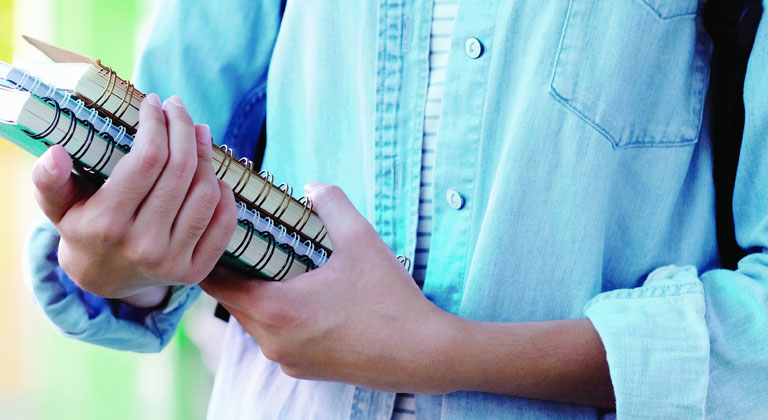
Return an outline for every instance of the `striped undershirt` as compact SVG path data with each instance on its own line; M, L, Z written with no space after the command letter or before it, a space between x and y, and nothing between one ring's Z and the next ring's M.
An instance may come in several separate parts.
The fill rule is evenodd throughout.
M434 0L430 38L429 69L429 77L423 129L421 175L418 223L413 277L421 288L425 279L433 225L434 175L435 154L445 79L445 75L450 49L451 37L458 8L459 0ZM400 393L396 395L392 420L416 420L415 399L413 394Z

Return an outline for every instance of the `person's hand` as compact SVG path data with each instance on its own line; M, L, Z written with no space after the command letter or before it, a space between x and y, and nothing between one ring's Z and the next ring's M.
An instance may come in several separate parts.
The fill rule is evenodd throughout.
M158 286L196 284L210 272L225 249L236 225L236 207L231 189L216 178L212 168L211 135L207 126L195 126L180 99L173 96L162 105L157 95L151 94L141 103L140 126L131 151L117 164L108 180L96 191L81 178L71 173L73 164L69 156L61 146L53 146L38 159L33 171L36 201L61 235L58 253L59 264L78 286L102 297L119 298L152 306L150 302L140 299L142 293L158 296Z
M384 390L423 392L446 392L435 384L447 382L437 379L446 368L437 365L446 337L455 333L454 323L458 318L444 312L426 299L414 281L379 237L371 225L357 212L340 188L311 182L306 188L314 208L325 224L334 248L332 256L324 266L297 277L280 282L256 281L241 276L224 268L216 268L200 286L209 294L218 300L259 343L266 357L279 363L286 373L295 377L346 382Z

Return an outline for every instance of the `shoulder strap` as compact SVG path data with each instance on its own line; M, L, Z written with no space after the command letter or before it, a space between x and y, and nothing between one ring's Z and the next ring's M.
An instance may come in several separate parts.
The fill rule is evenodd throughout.
M704 8L704 24L714 43L709 90L711 105L711 132L716 203L717 233L721 264L724 268L735 269L739 260L747 253L738 246L735 238L732 205L732 199L744 125L743 88L747 65L763 10L761 0L709 0Z

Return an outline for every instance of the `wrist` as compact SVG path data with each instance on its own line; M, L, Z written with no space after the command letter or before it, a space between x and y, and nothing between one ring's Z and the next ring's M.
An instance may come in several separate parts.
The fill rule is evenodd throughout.
M134 294L120 298L123 301L135 307L142 308L152 308L160 306L166 302L168 297L169 297L171 288L168 286L150 286Z
M463 352L467 346L468 333L472 331L471 321L443 311L436 322L424 323L424 331L422 335L424 341L419 355L421 360L419 364L421 383L416 392L430 394L443 394L458 391L464 389L462 382L471 371L472 361L464 359Z

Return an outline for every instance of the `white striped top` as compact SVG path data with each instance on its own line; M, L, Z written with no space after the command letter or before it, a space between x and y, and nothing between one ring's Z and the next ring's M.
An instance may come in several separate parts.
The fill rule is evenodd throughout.
M434 179L433 170L435 162L435 154L442 103L445 75L450 49L451 37L458 8L458 0L436 0L434 4L430 40L429 69L429 80L425 108L422 147L422 155L419 209L419 218L417 228L417 241L414 262L414 277L419 285L423 285L425 277L431 237L434 193L433 188Z
M423 129L421 175L417 238L413 276L419 286L423 286L426 273L431 239L434 195L434 175L435 155L442 103L445 75L450 49L451 37L460 0L435 0L433 7L432 22L430 37L429 77ZM395 400L392 420L416 420L415 395L399 393Z

